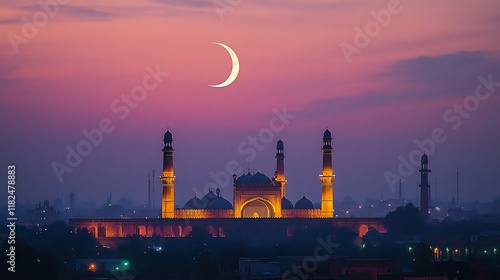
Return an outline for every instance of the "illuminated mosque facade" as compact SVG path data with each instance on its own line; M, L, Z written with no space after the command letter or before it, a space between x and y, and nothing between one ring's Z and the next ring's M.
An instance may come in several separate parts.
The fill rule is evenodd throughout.
M175 177L173 159L174 151L172 143L173 139L171 132L167 131L164 136L163 159L163 170L161 178L162 186L162 218L181 218L186 219L209 218L334 218L334 195L333 184L335 177L332 164L332 155L333 149L331 143L332 139L331 132L327 129L323 135L323 144L322 148L323 158L322 174L320 176L322 192L320 209L315 209L312 202L304 196L294 204L285 197L287 181L285 176L284 153L284 145L282 140L278 141L276 147L276 171L272 179L259 172L252 174L248 172L240 176L232 174L233 200L232 204L220 195L220 191L217 187L215 194L212 189L201 199L194 197L186 203L182 209L174 209Z
M332 133L327 129L323 134L322 151L323 155L322 172L319 177L321 189L321 208L314 208L313 203L304 196L294 204L286 198L285 154L283 141L279 140L276 146L276 171L272 179L259 172L240 175L233 174L233 203L220 196L220 189L210 190L201 198L193 197L181 208L175 208L175 185L173 137L169 130L164 134L163 159L163 167L160 179L162 183L161 218L81 218L68 220L76 232L85 228L103 244L115 246L129 236L138 235L145 237L187 237L194 227L204 228L212 237L267 238L293 236L296 231L320 226L326 223L334 226L350 228L361 237L371 228L381 232L387 232L382 224L382 218L342 218L334 216L334 192L333 185L335 176L332 164Z

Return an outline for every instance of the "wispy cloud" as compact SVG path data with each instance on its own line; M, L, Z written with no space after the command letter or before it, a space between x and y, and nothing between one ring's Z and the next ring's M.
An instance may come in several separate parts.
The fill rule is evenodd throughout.
M387 71L374 75L375 79L380 78L399 85L396 90L389 82L386 89L367 92L359 95L338 97L312 101L310 105L312 109L327 110L338 114L382 106L415 102L415 101L436 100L444 97L459 96L471 93L477 84L477 76L491 74L495 77L500 77L500 64L499 53L493 52L476 51L472 52L466 51L452 53L436 56L422 56L393 63Z
M54 21L85 21L108 20L117 15L105 8L92 8L80 6L60 5L56 8L58 9L57 16L49 20ZM8 17L10 18L0 19L0 25L9 24L23 24L22 17L26 17L29 21L36 12L45 12L39 5L33 4L35 5L26 5L15 7L11 7L11 9L17 11L17 13L13 13ZM50 9L56 9L51 7Z

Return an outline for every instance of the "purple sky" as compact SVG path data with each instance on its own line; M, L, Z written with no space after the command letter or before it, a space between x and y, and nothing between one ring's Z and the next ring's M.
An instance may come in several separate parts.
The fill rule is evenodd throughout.
M448 201L455 195L456 169L460 170L461 199L490 201L500 196L500 110L500 36L500 5L498 1L400 1L244 1L232 7L238 1L89 1L52 5L45 9L34 1L3 1L0 5L0 160L0 179L6 182L7 164L17 164L17 200L36 202L75 192L78 202L94 200L100 204L111 191L115 200L126 195L138 204L147 202L147 176L154 168L158 176L162 165L162 137L168 126L173 133L175 150L176 202L181 205L214 179L209 174L224 171L228 162L235 161L246 171L249 151L248 137L266 136L276 112L285 109L296 117L274 123L279 128L255 155L250 164L252 172L260 171L271 177L275 170L275 144L280 137L285 143L285 170L288 183L287 196L293 203L304 194L316 203L320 198L321 136L327 126L333 134L336 200L349 195L356 199L396 197L385 177L388 172L403 177L403 197L417 199L418 172L400 173L398 169L400 155L407 160L418 147L414 142L433 137L433 133L442 133L429 156L432 186L438 177L438 199ZM113 129L73 168L66 163L67 147L74 149L87 138L81 132L95 129L108 119ZM235 82L226 88L212 88L207 85L223 82L231 70L231 60L226 51L212 42L226 43L237 53L241 71ZM131 102L123 99L140 90L148 76L146 93ZM55 161L72 169L58 177L53 167ZM223 197L232 199L232 188L222 188ZM155 204L159 205L160 183L157 179ZM225 10L214 9L214 3L225 3ZM157 67L166 74L150 75ZM31 29L34 19L39 24Z

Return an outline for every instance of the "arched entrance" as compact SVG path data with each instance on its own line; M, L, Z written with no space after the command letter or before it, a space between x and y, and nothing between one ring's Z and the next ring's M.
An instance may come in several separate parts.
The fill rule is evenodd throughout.
M274 208L272 204L268 201L262 198L255 198L247 201L242 205L241 216L243 218L270 218L275 216Z
M359 226L358 235L359 237L363 237L367 233L369 229L367 225L363 224Z

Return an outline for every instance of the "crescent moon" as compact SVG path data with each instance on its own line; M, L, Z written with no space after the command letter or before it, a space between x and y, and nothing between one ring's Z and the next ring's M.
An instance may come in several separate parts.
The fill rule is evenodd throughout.
M234 82L234 81L237 77L239 72L239 62L238 57L237 57L235 52L228 46L224 44L216 42L213 43L221 46L226 49L230 56L232 61L232 69L230 74L228 78L223 82L219 84L215 85L209 85L209 86L218 88L227 86Z

